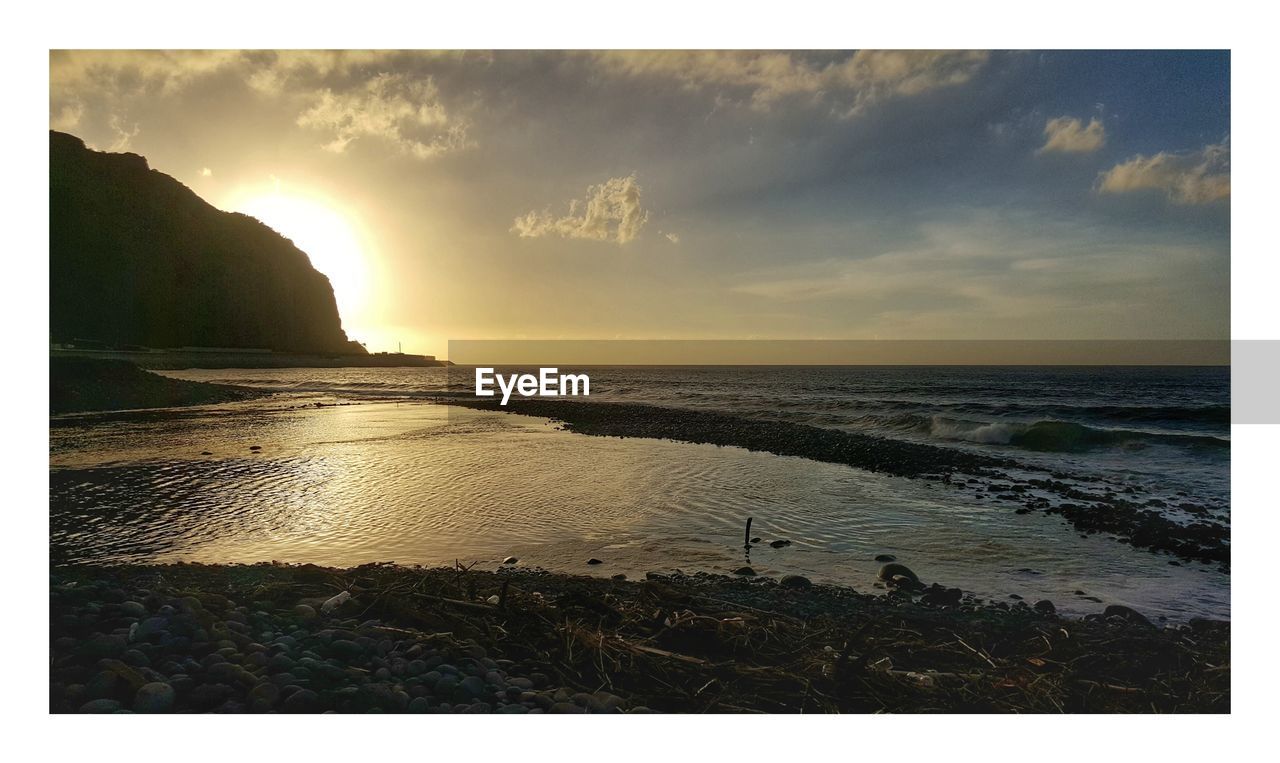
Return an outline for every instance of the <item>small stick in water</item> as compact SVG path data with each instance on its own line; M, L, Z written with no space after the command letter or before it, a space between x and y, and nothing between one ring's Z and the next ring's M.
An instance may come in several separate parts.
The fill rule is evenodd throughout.
M744 548L750 549L751 545L750 543L751 531L752 517L748 517L746 524L744 542Z

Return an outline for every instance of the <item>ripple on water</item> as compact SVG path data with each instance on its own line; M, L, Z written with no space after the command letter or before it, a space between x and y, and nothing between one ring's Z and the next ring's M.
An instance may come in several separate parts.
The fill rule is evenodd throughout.
M1051 598L1067 611L1088 611L1101 605L1076 602L1075 590L1173 617L1229 615L1229 579L1195 565L1172 567L1162 557L1099 538L1083 539L1053 517L1017 515L941 485L874 475L843 466L715 446L573 435L535 419L421 404L375 404L269 412L252 405L145 422L110 422L56 428L51 443L51 542L58 557L70 561L287 561L345 565L391 560L407 564L493 563L512 553L528 564L593 574L669 569L730 571L743 563L743 522L753 516L753 533L766 541L750 551L749 562L764 574L802 573L819 580L868 587L877 568L873 555L892 552L924 577L993 597ZM582 566L591 555L607 560L599 569ZM787 538L792 545L772 550L767 542Z

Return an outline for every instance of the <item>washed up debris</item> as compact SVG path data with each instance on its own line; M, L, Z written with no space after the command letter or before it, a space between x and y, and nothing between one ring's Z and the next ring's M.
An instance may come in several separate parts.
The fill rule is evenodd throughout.
M327 616L332 613L345 603L351 599L351 594L344 590L325 601L321 607L321 612Z

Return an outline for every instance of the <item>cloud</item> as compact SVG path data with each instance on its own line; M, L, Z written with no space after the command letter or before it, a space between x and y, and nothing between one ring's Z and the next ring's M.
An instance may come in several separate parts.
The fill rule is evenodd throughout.
M401 74L382 73L357 88L341 92L326 88L316 94L314 104L297 118L297 125L329 133L332 139L322 147L334 153L343 153L352 142L368 136L386 141L418 159L427 159L469 146L466 124L450 118L440 100L438 90L432 77L416 78Z
M1046 142L1036 153L1058 152L1067 153L1091 153L1103 147L1106 142L1106 132L1102 123L1096 116L1085 126L1079 118L1064 116L1048 120L1044 128Z
M523 238L534 238L546 236L614 242L622 245L634 239L649 219L649 213L641 205L641 188L633 175L608 179L602 184L589 186L585 200L571 200L567 215L557 217L548 210L542 212L532 211L515 219L511 231Z
M109 126L115 136L113 141L106 150L112 152L124 152L130 148L132 141L140 132L140 126L135 123L131 128L125 126L123 118L118 115L113 115L109 121Z
M1100 174L1096 188L1101 193L1124 193L1153 190L1163 191L1171 202L1185 205L1206 204L1230 197L1230 149L1228 140L1191 152L1161 152L1152 156L1138 155Z
M213 175L213 171L207 167L203 167L200 171L200 175L203 177L210 177Z
M78 126L84 113L84 105L77 100L62 104L50 117L50 128L61 131L70 131Z
M665 238L673 244L679 244L681 239L679 235L671 232L664 233Z
M1125 333L1172 338L1226 325L1221 303L1202 298L1206 289L1226 288L1229 254L1224 244L1095 225L1004 210L980 210L903 228L906 238L867 249L857 257L836 257L770 266L738 275L732 291L762 300L759 310L844 315L857 322L843 324L902 338L961 338L1017 335L1046 338L1113 337ZM804 310L805 303L823 308Z
M800 53L768 51L609 51L595 54L606 72L636 77L673 78L691 88L719 88L742 91L756 110L769 110L776 101L791 96L806 95L817 99L830 98L837 111L853 117L871 102L890 97L915 96L938 88L959 85L969 81L986 63L990 54L980 51L860 51L838 58L806 56Z

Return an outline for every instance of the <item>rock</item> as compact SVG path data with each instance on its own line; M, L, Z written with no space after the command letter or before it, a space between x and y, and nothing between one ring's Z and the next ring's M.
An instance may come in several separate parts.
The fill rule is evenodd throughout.
M508 556L503 560L502 564L507 565L514 565L519 561L517 557L513 556Z
M308 713L317 711L319 708L319 697L315 692L308 689L299 689L288 696L284 701L282 705L282 710L287 713Z
M137 630L133 632L135 640L144 640L161 636L167 631L169 620L164 617L151 617L139 622Z
M144 685L138 689L134 699L133 708L135 712L152 714L159 713L167 713L172 710L175 700L175 691L169 684L161 682L153 682Z
M206 456L213 455L212 452L208 451L203 451L199 455Z
M364 649L354 641L343 639L336 639L330 645L331 650L338 658L351 659L360 656Z
M114 713L121 709L121 705L118 701L110 699L96 699L83 704L79 709L79 713L100 714Z
M759 537L754 537L750 539L750 543L754 544L758 544L763 540Z
M890 581L899 576L906 577L915 582L919 581L918 576L909 568L902 564L894 563L889 563L883 565L878 572L878 579L885 581Z
M734 575L747 576L754 576L757 574L753 568L749 566L743 566L734 571Z
M806 577L799 575L790 574L782 577L780 581L780 586L791 588L808 588L812 586L811 581Z
M887 582L891 585L899 589L910 590L918 589L921 584L917 581L905 575L895 575Z
M1102 615L1106 618L1118 618L1132 623L1155 627L1151 623L1145 616L1133 609L1123 605L1109 605L1104 610Z
M791 541L783 539L772 541L769 545L774 549L781 548L790 545Z
M257 713L263 713L272 709L280 697L280 688L269 681L262 681L252 688L247 695L249 711Z
M256 445L248 447L250 451L258 451L262 450L262 447L257 445Z
M85 651L92 656L105 657L114 657L122 654L128 649L128 643L125 636L113 634L96 636L86 642L84 646Z
M1044 614L1056 614L1056 607L1050 600L1038 600L1033 605L1033 609Z
M487 693L485 681L481 678L476 676L467 676L458 684L457 691L466 698L473 701L483 698Z
M145 617L148 613L147 609L142 603L135 601L125 601L120 606L121 612L127 616L139 618Z
M611 579L616 580L622 581L627 579L626 573L617 573L613 575L612 574Z
M896 561L896 557L891 554L879 554L874 557L874 561L884 563L892 562Z
M424 714L428 712L430 708L430 701L424 697L417 697L411 700L407 708L409 713L416 714Z
M219 705L227 699L232 693L231 688L225 684L215 683L206 683L195 687L189 694L188 699L193 709L200 711L206 711Z
M306 604L298 604L293 609L294 616L303 620L311 620L317 617L317 613L314 607Z
M591 565L598 565L603 563L602 561L596 558L592 558L587 560L586 564Z
M962 590L958 588L946 588L937 584L933 584L924 594L921 598L921 602L936 606L955 606L959 604L963 596ZM905 576L897 576L900 578Z

